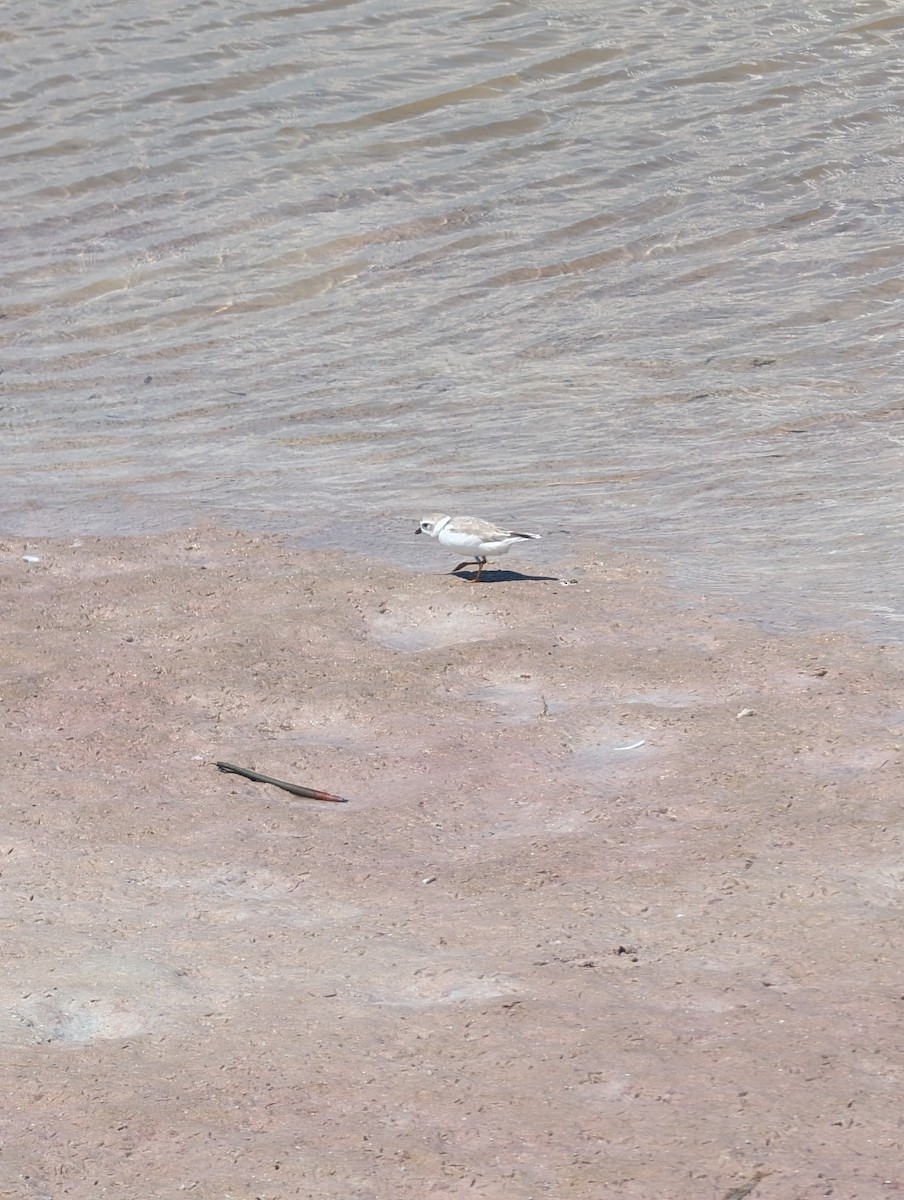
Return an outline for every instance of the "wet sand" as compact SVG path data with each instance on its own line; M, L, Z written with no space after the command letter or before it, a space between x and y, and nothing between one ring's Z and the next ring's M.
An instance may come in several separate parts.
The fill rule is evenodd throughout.
M753 1200L878 1199L904 1190L900 920L904 713L903 652L832 633L778 637L709 600L670 591L651 564L622 558L511 556L478 587L443 574L443 558L429 557L420 573L292 547L278 538L201 528L152 538L0 542L4 799L0 828L5 969L0 978L4 1129L0 1195L18 1197L423 1199L428 1197L724 1199L748 1183ZM350 798L346 806L312 802L216 770L218 759Z

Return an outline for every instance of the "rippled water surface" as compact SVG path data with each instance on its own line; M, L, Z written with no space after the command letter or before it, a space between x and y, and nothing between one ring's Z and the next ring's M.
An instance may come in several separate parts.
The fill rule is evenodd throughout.
M342 0L276 5L235 0L101 0L63 5L11 3L0 39L3 299L0 326L0 527L16 534L147 531L206 518L298 533L302 539L422 563L410 531L423 510L465 511L537 527L563 555L635 548L659 555L681 582L730 596L778 623L868 621L884 637L904 636L902 320L904 9L885 2L552 3Z

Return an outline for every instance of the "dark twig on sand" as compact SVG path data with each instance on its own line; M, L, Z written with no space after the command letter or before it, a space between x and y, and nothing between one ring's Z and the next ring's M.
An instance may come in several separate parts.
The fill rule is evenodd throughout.
M223 762L218 762L214 764L223 772L236 774L252 781L264 783L275 786L297 796L333 803L348 803L346 799L329 793L304 787L277 779L254 771Z
M723 1200L743 1200L752 1192L759 1182L773 1172L769 1171L758 1170L746 1183L730 1189L724 1195Z

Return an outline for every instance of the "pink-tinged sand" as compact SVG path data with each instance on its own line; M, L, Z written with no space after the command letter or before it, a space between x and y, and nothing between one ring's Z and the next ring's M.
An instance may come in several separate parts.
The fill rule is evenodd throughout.
M407 572L342 556L293 550L275 538L204 529L156 537L0 544L3 805L1 813L0 1195L20 1198L424 1200L428 1198L721 1200L752 1180L752 1200L883 1200L904 1190L904 991L901 948L904 653L825 633L779 638L701 599L671 593L649 564L617 557L584 562L572 583L502 576L474 586L449 575ZM317 803L216 771L218 759L351 798L346 806Z

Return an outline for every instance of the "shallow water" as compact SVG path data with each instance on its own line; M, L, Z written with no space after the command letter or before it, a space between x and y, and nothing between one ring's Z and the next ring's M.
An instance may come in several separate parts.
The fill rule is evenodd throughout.
M522 523L543 533L541 566L631 548L660 556L680 584L727 597L777 626L859 624L878 637L904 637L904 567L899 549L904 412L900 398L902 13L889 3L614 4L441 3L424 7L375 1L263 5L98 0L90 6L13 6L4 39L2 261L0 528L23 535L149 531L204 519L292 532L308 543L366 551L406 565L439 563L409 536L421 511L446 508Z

